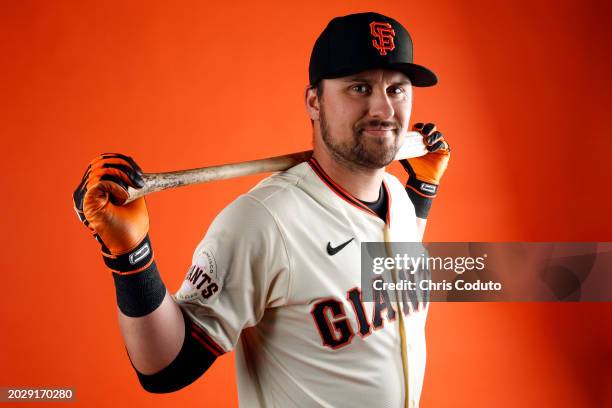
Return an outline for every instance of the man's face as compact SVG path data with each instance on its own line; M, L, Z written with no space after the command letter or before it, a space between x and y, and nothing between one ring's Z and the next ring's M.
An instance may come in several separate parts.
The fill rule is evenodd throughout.
M403 74L396 71L376 69L341 78L324 80L322 96L319 100L320 106L319 120L322 139L327 149L337 160L372 169L379 169L391 163L406 136L412 103L412 90L410 80Z

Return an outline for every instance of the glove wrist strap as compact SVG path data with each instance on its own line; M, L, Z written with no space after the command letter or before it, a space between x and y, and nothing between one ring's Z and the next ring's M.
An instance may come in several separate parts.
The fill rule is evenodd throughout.
M134 273L147 267L153 261L153 253L152 248L148 234L133 250L125 254L119 255L114 255L108 252L104 246L103 249L103 256L106 266L114 272L119 274L128 273Z
M415 177L409 177L406 183L406 189L412 189L417 193L425 197L430 198L435 198L438 190L438 185L426 182L419 180Z

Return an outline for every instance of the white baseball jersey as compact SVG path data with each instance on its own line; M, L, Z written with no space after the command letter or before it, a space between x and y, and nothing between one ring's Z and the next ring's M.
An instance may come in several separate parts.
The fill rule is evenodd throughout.
M405 394L400 342L398 313L404 312L410 406L418 406L425 368L426 353L424 332L427 308L420 311L401 311L396 302L365 302L361 297L360 242L384 240L385 224L392 241L418 241L414 208L401 183L386 172L383 183L388 195L387 223L329 178L315 160L311 159L288 170L268 177L246 194L239 197L218 215L194 253L192 266L175 299L199 327L206 342L218 354L235 349L239 400L241 407L403 407Z

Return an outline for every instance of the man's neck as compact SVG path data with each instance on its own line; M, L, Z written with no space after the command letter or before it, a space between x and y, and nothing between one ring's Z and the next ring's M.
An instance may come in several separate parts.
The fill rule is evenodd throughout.
M370 202L378 200L385 169L369 169L346 161L340 158L336 158L326 152L315 149L313 156L321 166L326 173L339 185L357 199Z

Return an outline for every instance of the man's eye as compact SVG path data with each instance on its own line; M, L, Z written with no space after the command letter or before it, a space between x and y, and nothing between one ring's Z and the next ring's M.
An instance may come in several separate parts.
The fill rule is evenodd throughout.
M389 89L389 93L397 95L400 95L405 93L405 90L401 87L392 87Z
M369 91L369 87L366 85L362 84L360 85L356 85L352 87L352 90L358 93L366 93Z

